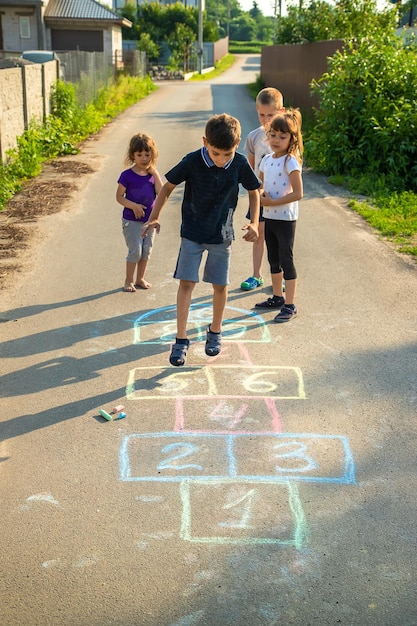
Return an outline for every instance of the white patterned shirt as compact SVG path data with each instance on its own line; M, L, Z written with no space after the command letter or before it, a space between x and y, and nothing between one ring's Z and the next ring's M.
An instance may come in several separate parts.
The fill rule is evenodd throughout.
M259 170L263 173L264 183L264 190L273 199L281 198L293 191L289 176L292 171L302 171L302 166L294 156L285 155L281 157L275 158L272 153L264 156L261 162ZM298 219L298 200L287 204L276 206L263 206L263 213L264 218L269 219L293 221Z

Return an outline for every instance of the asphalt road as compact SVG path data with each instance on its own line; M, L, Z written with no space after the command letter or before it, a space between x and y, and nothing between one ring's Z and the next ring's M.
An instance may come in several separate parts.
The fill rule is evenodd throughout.
M241 292L239 283L251 273L251 246L240 237L248 202L242 193L236 214L230 295L226 316L224 350L213 360L204 356L204 329L210 316L211 288L201 282L196 288L190 320L191 347L185 369L168 366L169 347L175 328L176 281L172 278L179 242L179 205L182 189L177 189L164 210L147 277L154 287L131 294L123 292L125 249L120 227L121 208L115 202L116 183L131 134L142 129L154 135L160 151L159 168L163 174L187 152L200 146L206 120L213 113L229 112L240 118L244 134L257 125L256 109L245 87L259 72L259 56L240 57L237 65L215 81L162 84L157 91L128 110L85 147L80 158L95 164L96 172L84 178L78 192L61 213L40 220L41 239L32 247L25 272L2 295L1 354L0 471L1 491L0 574L1 626L206 626L345 625L410 626L417 624L416 564L417 268L398 255L346 207L346 199L320 177L306 170L295 248L299 276L298 317L286 325L274 324L272 312L260 314L252 307L270 293L269 281L254 293ZM126 419L106 422L97 411L124 404Z

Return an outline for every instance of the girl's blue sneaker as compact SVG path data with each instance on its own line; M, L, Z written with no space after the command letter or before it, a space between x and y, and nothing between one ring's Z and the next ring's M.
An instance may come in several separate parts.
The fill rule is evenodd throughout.
M247 291L249 291L255 289L264 285L264 281L263 277L257 278L253 276L252 276L247 279L241 283L241 289Z

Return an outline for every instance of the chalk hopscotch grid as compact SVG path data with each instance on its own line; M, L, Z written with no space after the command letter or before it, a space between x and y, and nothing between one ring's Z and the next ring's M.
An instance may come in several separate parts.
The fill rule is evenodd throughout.
M131 400L175 399L177 407L177 417L174 432L132 434L125 437L119 450L120 480L140 482L178 482L182 506L180 535L184 540L201 543L258 544L292 545L300 549L307 539L307 525L297 486L298 481L347 484L356 484L354 462L347 437L335 435L283 433L278 413L272 417L272 432L203 432L192 429L181 433L185 425L183 402L217 398L220 407L223 401L263 400L268 408L278 400L306 399L302 371L296 367L272 366L255 366L247 353L247 365L190 366L174 374L171 367L133 368L129 373L125 396ZM250 536L250 524L234 527L243 530L236 536L223 536L214 531L212 536L198 536L198 532L193 533L192 502L194 488L210 489L235 485L250 486L249 492L257 493L263 486L287 490L289 513L293 522L292 532L286 537ZM168 344L174 341L176 330L176 305L148 312L134 322L134 344ZM275 458L282 461L274 466L272 475L248 472L240 474L238 460L239 454L238 444L246 438L271 437L283 442L274 446ZM271 336L262 316L254 312L233 307L226 307L238 314L224 322L223 342L237 342L240 349L246 352L240 343L243 337L245 343L271 343ZM132 476L129 445L133 440L146 438L171 441L160 451L171 456L156 465L157 475ZM198 463L179 464L177 468L174 462L192 452L178 452L179 442L196 440L204 437L215 441L215 448L204 444L205 454L212 455L210 466L213 466L213 455L219 457L216 467L226 469L225 475L219 469L219 475L194 475L190 471L203 471L204 467ZM195 341L204 341L207 327L212 315L212 306L191 304L189 318L190 328L194 330ZM312 476L319 466L314 457L314 439L332 442L325 449L336 455L321 470L324 474L336 464L340 470L333 475ZM262 380L262 376L278 375L279 370L296 374L296 392L288 395L278 394L279 386L287 383L287 378ZM237 380L244 393L234 395L224 394L215 377L224 382L227 369L232 382ZM155 376L149 381L141 380L142 390L136 388L135 382L145 371L154 370ZM203 393L195 393L202 381L202 373L208 389ZM171 472L189 470L188 474L164 475L160 472L166 469ZM194 453L200 449L196 444L184 444ZM299 461L298 467L285 466L285 461ZM232 372L238 370L247 375L245 381ZM242 404L238 412L245 412L249 405ZM200 377L193 382L189 377L191 373ZM226 448L222 451L216 447L220 443ZM227 523L218 523L219 527L229 527ZM246 338L247 331L256 338ZM148 389L154 383L155 389ZM178 412L178 402L182 408ZM149 395L140 395L143 391Z

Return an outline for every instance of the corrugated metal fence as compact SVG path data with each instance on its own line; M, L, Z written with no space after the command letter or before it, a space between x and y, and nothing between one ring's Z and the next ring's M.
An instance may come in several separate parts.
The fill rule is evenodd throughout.
M289 106L295 106L304 111L310 111L314 108L319 108L318 98L311 91L311 83L313 79L319 79L328 69L328 59L334 55L336 51L343 48L343 40L329 40L319 42L304 44L266 46L262 48L261 59L261 77L265 86L274 87L280 90L284 97L284 105Z

